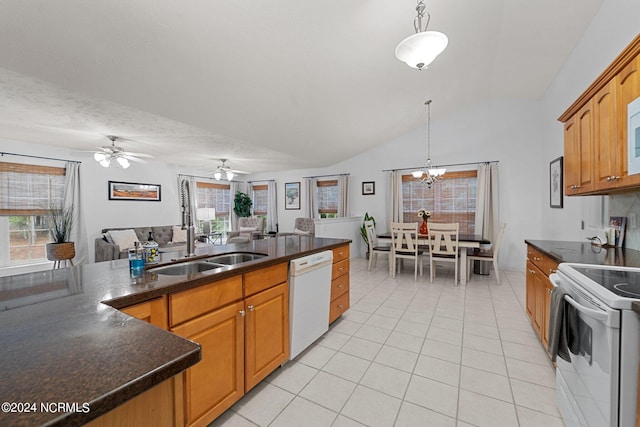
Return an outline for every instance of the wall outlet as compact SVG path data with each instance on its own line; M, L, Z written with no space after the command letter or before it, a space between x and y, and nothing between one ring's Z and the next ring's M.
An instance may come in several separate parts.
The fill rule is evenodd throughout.
M630 213L629 218L629 227L633 229L637 228L637 214L635 213Z

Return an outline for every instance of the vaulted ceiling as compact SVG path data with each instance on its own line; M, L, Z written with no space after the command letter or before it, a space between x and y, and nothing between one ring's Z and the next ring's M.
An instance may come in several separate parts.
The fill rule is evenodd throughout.
M425 124L424 100L433 98L432 119L492 97L539 99L543 94L599 8L603 0L482 0L427 0L427 10L432 14L429 29L444 32L449 38L449 46L426 71L413 70L394 57L395 44L413 32L416 0L239 1L235 0L0 0L0 139L56 145L82 151L109 144L105 134L126 138L120 143L126 150L153 154L158 161L189 166L197 170L213 170L219 158L228 158L231 167L254 172L328 166Z

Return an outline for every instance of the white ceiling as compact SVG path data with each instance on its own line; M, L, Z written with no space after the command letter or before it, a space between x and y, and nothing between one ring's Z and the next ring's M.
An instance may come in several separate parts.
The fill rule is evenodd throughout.
M393 49L400 40L413 33L416 0L239 1L235 0L0 0L0 138L88 150L108 143L105 134L130 138L120 143L126 150L154 154L157 161L191 166L197 170L213 170L216 158L230 158L229 166L254 172L329 166L426 123L424 100L433 98L432 119L491 97L540 99L601 5L603 0L426 0L432 17L429 29L445 32L449 38L449 46L426 71L413 70L395 58Z

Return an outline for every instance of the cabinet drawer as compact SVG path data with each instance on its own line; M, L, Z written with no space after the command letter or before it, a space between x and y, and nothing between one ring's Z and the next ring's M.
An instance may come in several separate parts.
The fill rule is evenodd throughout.
M554 260L550 258L547 256L544 257L544 263L543 261L544 268L541 269L544 274L548 276L556 271L558 267L558 263Z
M245 297L252 295L281 283L287 282L288 266L286 262L244 274L244 293Z
M349 259L350 255L349 245L345 245L338 248L333 249L333 263L334 263L347 259Z
M545 265L544 267L545 258L543 253L536 249L531 246L527 246L527 257L531 262L542 270L544 270Z
M242 299L242 275L221 280L195 288L175 293L169 295L169 305L170 325L173 326L179 324L232 302Z
M329 319L330 324L343 314L349 307L349 294L350 293L346 292L335 300L331 302L330 308Z
M333 280L332 279L331 290L331 295L330 300L333 301L344 293L349 291L349 275L343 275Z
M333 264L332 269L332 279L336 279L340 276L347 274L349 271L349 260L347 259Z
M124 312L136 318L147 322L164 329L168 329L167 300L166 296L165 296L120 309Z

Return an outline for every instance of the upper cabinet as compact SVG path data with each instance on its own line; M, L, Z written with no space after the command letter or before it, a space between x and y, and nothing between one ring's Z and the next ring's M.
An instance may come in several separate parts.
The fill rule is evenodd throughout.
M565 195L603 194L640 187L640 174L629 175L627 165L627 105L640 96L640 34L558 120L564 123L565 175Z

